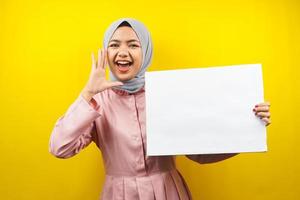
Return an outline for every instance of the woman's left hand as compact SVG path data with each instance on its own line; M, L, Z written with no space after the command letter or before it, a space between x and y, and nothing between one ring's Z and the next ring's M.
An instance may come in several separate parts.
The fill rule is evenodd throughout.
M253 110L253 111L257 117L258 117L263 121L267 124L264 124L267 126L272 123L271 122L270 117L271 117L270 110L270 103L268 102L262 102L264 103L260 103L256 105L255 106Z

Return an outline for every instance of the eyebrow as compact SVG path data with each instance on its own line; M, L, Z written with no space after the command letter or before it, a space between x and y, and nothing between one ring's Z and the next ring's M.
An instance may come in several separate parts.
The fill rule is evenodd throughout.
M139 44L139 41L134 39L130 39L132 40L127 40L127 43L132 42L138 42ZM113 39L115 40L111 40L110 42L122 42L119 40Z

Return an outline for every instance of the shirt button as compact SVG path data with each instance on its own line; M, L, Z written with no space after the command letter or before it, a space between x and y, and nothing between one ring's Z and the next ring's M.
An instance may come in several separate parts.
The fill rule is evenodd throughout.
M138 137L137 136L133 136L133 138L134 140L138 141Z

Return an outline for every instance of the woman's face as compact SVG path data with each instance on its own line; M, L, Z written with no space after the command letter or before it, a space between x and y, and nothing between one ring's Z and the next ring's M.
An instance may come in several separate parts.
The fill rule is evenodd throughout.
M116 78L121 81L126 81L132 79L139 71L141 67L142 61L142 48L139 40L136 34L132 28L127 26L122 26L117 29L114 33L109 42L107 50L108 56L108 62L110 69Z

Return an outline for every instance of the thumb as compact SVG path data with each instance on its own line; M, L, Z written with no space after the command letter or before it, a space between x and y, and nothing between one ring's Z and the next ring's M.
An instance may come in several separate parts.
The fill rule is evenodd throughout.
M112 81L114 82L109 82L109 86L111 87L120 86L124 85L122 82L118 81Z

